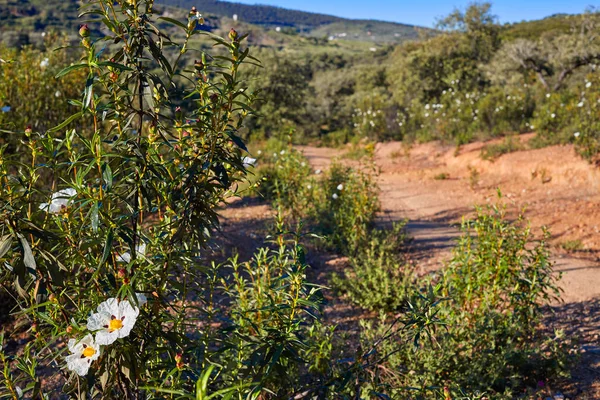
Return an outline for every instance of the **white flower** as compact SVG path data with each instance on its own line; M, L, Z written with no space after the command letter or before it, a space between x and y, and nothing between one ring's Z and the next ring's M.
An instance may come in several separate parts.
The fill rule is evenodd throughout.
M250 167L255 165L257 160L254 158L252 158L247 156L242 159L243 166L246 168Z
M321 174L322 171L319 169L318 168L315 172L315 174L318 174L316 175Z
M578 107L583 107L584 103L583 101L582 101L578 103L577 106Z
M124 300L120 301L115 298L110 298L99 305L97 309L97 313L91 315L88 320L87 325L87 329L91 331L96 331L96 343L103 345L110 345L118 339L123 338L129 335L139 314L139 309L131 305L128 300Z
M548 92L546 95L546 98L550 98L551 96L550 92L549 94Z
M53 214L58 214L64 209L68 207L72 202L72 198L77 194L76 190L72 188L68 188L59 191L52 194L51 201L50 203L44 203L40 204L39 209L40 209Z
M283 155L285 154L285 150L281 150L280 154Z
M61 92L57 90L55 93L55 97L57 97L57 98L61 96Z
M309 190L313 188L312 187L309 183L307 186L308 191Z
M304 163L303 161L301 164L301 167L305 167L306 165L305 161Z
M553 112L551 115L551 118L555 118L556 116L555 112L554 114Z
M92 335L89 334L79 341L71 338L68 343L68 348L71 354L66 357L67 367L70 370L75 372L81 376L85 376L88 372L90 366L93 361L99 358L100 354L100 347L95 341Z
M535 129L534 125L531 125L530 127L531 129Z
M337 187L337 190L341 191L342 189L343 191L343 184L339 184Z
M339 196L335 193L332 195L332 197L334 200L338 199Z
M40 63L40 67L42 68L46 68L49 64L49 60L48 58L44 58Z
M121 255L118 255L116 261L120 263L129 263L131 260L131 256L130 252L126 252ZM136 251L137 255L144 256L146 251L146 246L145 242L142 242L136 246Z
M262 153L261 149L260 151L259 149L257 152L257 155L261 155Z
M590 88L592 84L590 83L592 82L587 82L585 86L586 88Z
M575 132L574 135L574 137L578 138L580 136L580 132Z

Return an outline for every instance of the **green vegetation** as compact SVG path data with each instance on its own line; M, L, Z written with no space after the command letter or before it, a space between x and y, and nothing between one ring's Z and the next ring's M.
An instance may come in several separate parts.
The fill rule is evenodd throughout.
M406 254L405 221L385 229L376 217L380 207L373 157L377 140L402 139L408 142L438 139L456 143L510 134L500 145L485 147L483 156L493 158L519 148L518 133L539 130L533 145L573 142L583 156L594 160L600 150L598 115L600 84L593 65L598 58L594 13L571 18L579 30L565 32L560 16L534 28L498 26L488 4L476 4L441 21L441 34L394 46L306 37L298 33L307 15L267 7L249 8L244 17L261 19L266 24L291 21L281 32L220 16L206 21L197 10L154 9L152 0L128 1L97 0L86 6L102 19L80 27L77 46L53 52L50 46L75 40L48 32L39 46L1 47L0 60L0 284L14 302L13 315L0 335L0 398L48 398L55 392L69 398L228 399L339 398L491 399L538 398L540 382L554 382L569 371L571 341L560 331L549 333L541 323L545 305L560 297L548 251L548 231L536 239L523 216L511 221L501 205L477 209L474 219L466 220L450 261L435 273L423 275ZM265 241L245 260L234 254L214 256L208 248L220 231L218 209L241 187L269 202L278 213ZM70 14L56 17L45 4L0 0L8 29L31 33L31 18L43 17L38 28L79 26ZM337 159L323 171L313 169L294 142L318 140L328 144L354 143L345 162ZM361 322L347 330L332 325L324 315L325 295L336 293L356 309ZM311 282L308 251L337 255L344 264L323 286ZM315 30L346 28L347 21L317 15ZM230 4L210 1L205 4L231 14ZM247 140L257 140L256 159L249 158ZM548 35L533 44L530 34L547 29ZM479 172L471 168L470 187L478 186ZM544 169L531 173L546 183L550 178ZM368 30L370 22L359 21L353 28ZM248 37L225 27L247 28ZM396 25L378 25L390 35ZM25 15L19 16L15 7L25 4Z

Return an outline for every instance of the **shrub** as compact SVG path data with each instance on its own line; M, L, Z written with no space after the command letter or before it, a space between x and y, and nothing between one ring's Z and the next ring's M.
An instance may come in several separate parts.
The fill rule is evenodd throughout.
M102 16L108 36L96 39L85 25L80 28L82 59L57 74L63 77L74 71L87 73L81 99L73 101L79 112L46 133L33 128L12 133L23 143L23 151L16 155L5 145L0 148L0 266L9 273L2 275L19 295L19 316L27 331L27 345L20 354L3 355L3 395L14 397L21 391L31 398L42 398L57 385L64 384L64 394L75 397L151 397L161 393L187 395L211 381L218 375L206 353L207 329L201 319L212 311L194 301L203 246L219 223L215 208L230 194L231 184L245 175L241 154L246 147L236 134L248 113L246 85L238 79L238 71L249 55L239 34L232 30L228 40L212 37L220 58L205 54L193 65L180 64L181 56L171 63L165 55L166 47L183 56L203 17L193 8L185 23L164 19L183 31L184 41L177 45L155 29L151 1L117 2L98 0L85 10ZM186 97L196 106L188 114L175 106ZM189 86L180 89L172 82L176 75L186 75ZM63 129L74 120L82 124L78 129ZM191 343L193 337L205 337L205 342ZM105 41L116 43L100 52Z
M349 267L344 271L343 276L333 275L332 282L337 290L347 295L350 300L363 308L371 310L399 311L405 308L414 288L414 280L413 267L402 256L402 247L406 239L404 231L405 222L394 224L392 230L372 230L369 234L369 239L358 251L356 255L349 258Z
M80 83L86 78L83 69L57 78L56 75L68 64L75 61L75 57L64 48L55 51L49 50L40 51L30 47L19 50L0 47L0 82L0 144L9 144L12 151L19 152L25 147L18 141L19 135L8 133L12 131L23 132L29 126L36 131L43 132L59 124L65 120L77 110L77 106L69 104L69 99L78 97L81 91ZM54 33L49 33L45 39L47 46L55 46L61 43L68 45L66 37L61 37Z
M392 355L385 361L387 375L379 377L398 395L403 392L401 387L411 387L425 391L448 382L471 393L487 393L487 398L512 398L512 394L527 386L534 387L539 380L545 380L562 373L566 368L565 346L561 331L554 337L548 337L540 330L541 312L544 304L559 294L555 282L557 278L552 269L546 244L547 232L540 242L533 242L530 230L521 218L514 222L507 221L503 208L494 207L489 209L479 209L475 220L463 222L463 235L453 252L453 257L436 286L435 317L445 326L431 337L431 345L422 344L411 350L403 345L410 337L399 330L398 341L384 342L385 353ZM362 337L371 341L378 333L391 329L389 317L385 317L377 324L365 323ZM422 297L429 291L421 289Z

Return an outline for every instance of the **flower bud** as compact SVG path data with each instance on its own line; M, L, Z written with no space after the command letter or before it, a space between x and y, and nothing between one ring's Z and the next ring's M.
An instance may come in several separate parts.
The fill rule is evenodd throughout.
M239 36L236 30L232 28L231 29L229 33L229 39L234 42L237 41Z
M27 125L25 129L25 134L29 136L30 134L31 136L32 131L32 127L29 125Z
M181 370L184 366L184 364L182 360L183 357L181 353L177 353L175 356L176 367Z
M80 26L79 30L79 34L82 38L86 38L90 36L90 32L89 28L87 24L84 24Z
M125 269L122 268L118 270L118 278L122 279L126 277L127 275L127 273Z
M66 331L68 334L72 333L73 329L72 326L68 326L66 329Z
M194 65L196 70L199 71L203 70L204 68L205 67L203 62L198 60L196 60Z
M189 16L191 17L193 16L198 12L195 6L192 6L191 11L190 9Z

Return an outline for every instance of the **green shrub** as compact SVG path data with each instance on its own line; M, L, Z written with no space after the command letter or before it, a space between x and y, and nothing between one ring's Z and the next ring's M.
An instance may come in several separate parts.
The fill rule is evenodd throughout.
M75 57L64 48L54 51L54 47L68 44L67 39L51 32L46 39L46 44L50 49L42 51L29 47L19 50L0 47L0 96L0 144L9 144L11 151L20 151L24 147L19 141L17 135L8 133L14 131L23 133L28 126L36 131L43 132L61 123L77 111L78 107L68 103L70 99L79 97L81 90L81 82L85 80L85 74L83 70L75 71L71 74L57 78L57 74L70 63L75 61Z
M402 255L403 246L406 240L404 230L405 222L401 223L395 223L390 231L373 229L369 234L369 240L360 248L355 256L351 256L348 261L349 267L344 271L343 276L334 275L332 279L333 286L340 292L346 294L351 301L368 310L399 311L405 308L414 288L414 278L413 267Z
M384 343L386 354L394 354L386 360L386 368L390 371L385 380L390 387L397 388L395 393L402 393L401 387L412 387L424 390L449 382L469 392L486 392L489 398L510 398L525 387L535 387L538 381L550 379L564 372L566 367L565 343L561 332L556 332L556 337L548 337L540 328L542 306L559 294L555 284L557 277L552 268L546 243L547 232L540 242L535 242L523 219L512 222L506 220L503 209L494 207L486 210L479 209L475 220L463 222L463 235L453 252L453 257L437 284L439 301L435 308L436 316L444 326L433 335L429 345L422 343L411 351L402 344L411 339L400 331L397 343L391 341ZM367 323L363 332L364 338L371 340L383 331L390 329L389 317L377 324Z
M524 149L524 147L521 143L518 137L511 136L506 137L503 142L496 144L489 144L484 146L481 151L481 158L485 160L494 160L501 156L501 155L506 154Z

